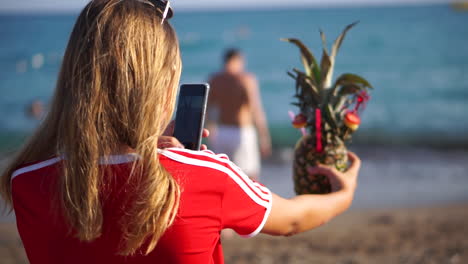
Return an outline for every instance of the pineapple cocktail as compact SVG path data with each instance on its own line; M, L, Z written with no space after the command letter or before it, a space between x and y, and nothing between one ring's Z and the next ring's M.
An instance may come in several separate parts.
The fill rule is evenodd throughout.
M342 172L348 168L347 151L345 142L350 140L352 133L357 130L360 124L360 119L359 115L369 98L368 91L372 86L363 78L354 74L347 73L340 76L332 84L332 79L336 56L347 32L358 23L354 23L347 26L335 41L330 52L327 48L325 34L320 32L323 45L323 54L319 65L312 53L299 39L281 39L294 44L300 49L302 63L305 71L294 69L287 74L296 81L294 97L298 100L292 104L299 107L300 113L294 117L293 126L304 131L302 138L296 143L294 158L293 173L296 194L326 193L331 192L331 186L327 177L323 175L314 175L307 172L319 163L334 166Z

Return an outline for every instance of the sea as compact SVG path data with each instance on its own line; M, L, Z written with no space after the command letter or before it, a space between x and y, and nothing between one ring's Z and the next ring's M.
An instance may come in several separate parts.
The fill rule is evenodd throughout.
M247 69L257 76L275 150L285 157L300 136L300 132L292 128L288 111L299 111L293 104L294 82L285 72L301 65L298 48L288 43L282 42L280 38L294 37L303 40L317 57L321 57L322 47L319 30L325 32L329 46L347 24L359 21L358 25L349 31L336 60L335 77L344 73L354 73L363 76L372 84L371 99L362 115L362 125L353 138L353 144L364 151L373 162L366 169L369 181L375 183L366 202L376 201L374 196L391 190L380 185L382 177L389 177L396 187L407 186L406 196L396 191L392 197L401 198L403 203L408 202L414 182L409 175L424 175L432 172L435 176L425 181L429 186L418 187L427 191L421 201L436 197L435 192L443 196L439 201L468 199L468 127L468 12L458 11L446 5L327 8L185 11L176 11L172 22L179 36L183 60L182 83L206 82L211 73L221 70L223 51L228 48L240 48L247 58ZM65 47L78 13L56 14L0 14L0 153L8 153L18 147L40 122L27 117L27 106L38 99L48 105L53 92ZM262 173L262 178L271 183L281 194L292 195L292 186L281 187L281 182L291 183L289 178L274 180L266 174L277 171L274 163ZM426 152L425 148L454 149L455 152ZM393 150L374 153L377 149L389 149ZM281 165L285 172L290 173L289 167ZM393 173L400 175L393 179Z
M322 47L319 30L325 31L329 46L347 24L360 21L348 34L337 57L335 77L343 73L353 73L365 76L374 87L369 103L362 116L362 126L353 140L358 143L392 145L399 144L436 145L444 147L468 146L468 12L456 11L448 5L353 8L315 8L261 10L176 12L172 22L179 36L183 58L182 83L206 82L212 72L220 71L223 50L235 46L243 51L248 61L248 70L256 75L259 81L264 106L275 148L292 146L300 134L292 127L287 111L298 111L293 104L294 81L286 75L286 71L301 66L298 49L289 43L281 42L280 38L294 37L303 40L317 56L321 57ZM77 14L0 14L0 150L16 146L38 124L26 115L26 106L36 99L48 103L53 92L65 47Z

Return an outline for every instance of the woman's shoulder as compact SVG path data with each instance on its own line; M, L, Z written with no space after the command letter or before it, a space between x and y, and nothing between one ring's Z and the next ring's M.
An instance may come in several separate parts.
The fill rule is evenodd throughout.
M16 167L12 173L11 180L12 180L21 175L30 174L28 173L33 173L49 168L58 163L62 160L62 158L58 156L53 156L55 157L44 158L46 159L41 159L37 161L27 162L20 165Z
M199 167L210 168L217 170L223 171L227 168L231 169L235 166L229 159L227 155L223 154L216 154L210 150L206 150L198 151L176 148L167 148L169 149L159 150L159 153L163 158L183 165Z
M184 171L188 171L191 174L197 174L197 172L203 172L207 175L215 176L219 179L226 179L230 177L244 177L244 174L239 167L232 162L226 154L216 154L209 150L196 151L177 148L171 148L167 149L161 150L159 152L162 157L163 164L171 163L170 165L177 167L178 169L182 168Z
M163 165L172 173L186 175L190 182L201 180L207 185L215 185L220 188L224 189L233 185L250 192L250 190L260 188L258 183L253 182L237 165L232 162L226 154L216 154L210 150L197 151L175 148L169 148L171 149L160 150Z

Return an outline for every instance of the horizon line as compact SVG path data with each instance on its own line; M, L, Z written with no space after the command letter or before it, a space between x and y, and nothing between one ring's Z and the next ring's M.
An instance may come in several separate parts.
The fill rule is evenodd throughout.
M292 10L304 8L309 9L340 9L369 8L404 7L433 6L450 6L451 2L432 1L434 2L427 2L423 3L417 2L411 2L407 3L401 2L393 2L375 3L363 2L355 4L332 3L324 4L319 3L309 4L269 5L239 6L222 6L200 7L179 7L177 12L188 13L218 12L255 11L265 11L288 10ZM51 9L17 9L13 8L11 9L0 9L0 15L11 14L74 14L80 12L82 8Z

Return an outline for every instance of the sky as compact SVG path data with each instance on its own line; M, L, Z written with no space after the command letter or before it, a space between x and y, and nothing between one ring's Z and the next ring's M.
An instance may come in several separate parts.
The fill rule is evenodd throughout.
M204 9L208 8L213 9L245 8L272 7L279 7L288 6L292 7L303 6L320 6L324 7L331 6L381 5L390 4L414 4L437 3L448 3L452 0L229 0L172 0L171 3L174 8L185 9ZM85 6L89 0L0 0L0 12L7 12L11 11L16 12L41 11L77 11Z

